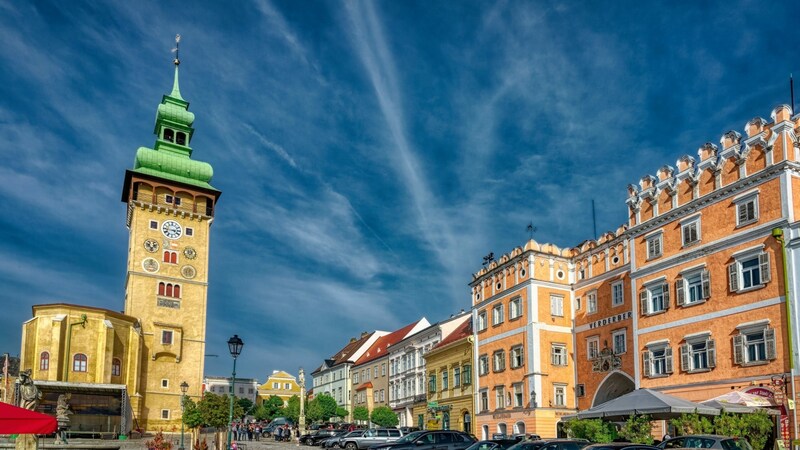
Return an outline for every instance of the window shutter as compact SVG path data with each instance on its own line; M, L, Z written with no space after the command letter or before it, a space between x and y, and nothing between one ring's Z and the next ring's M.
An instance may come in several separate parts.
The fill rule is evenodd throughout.
M645 315L649 314L648 293L646 289L640 293L641 312L644 316Z
M670 374L673 373L673 352L671 347L666 347L665 350L665 368L666 373Z
M682 278L678 278L675 283L676 297L676 302L678 306L683 306L685 302L685 298L684 279Z
M665 282L662 286L663 292L664 305L664 309L667 310L670 308L670 284Z
M716 358L715 341L712 339L707 339L706 342L706 347L708 366L710 368L714 368L716 365Z
M740 364L740 365L744 363L744 342L743 335L739 334L732 337L733 345L733 350L734 364Z
M738 263L734 262L728 266L729 278L729 287L731 292L737 292L739 289L738 284Z
M689 371L690 369L689 347L688 343L680 346L681 367L681 371Z
M770 265L770 258L768 253L761 253L759 256L760 273L761 279L761 283L766 283L771 280Z
M702 296L705 300L710 298L710 274L708 270L703 270L701 273L702 292Z
M775 332L774 328L766 328L764 331L764 335L766 352L766 356L768 360L772 360L776 359L776 353Z
M646 351L643 352L643 373L645 377L650 377L651 375L650 356L650 352L646 350Z

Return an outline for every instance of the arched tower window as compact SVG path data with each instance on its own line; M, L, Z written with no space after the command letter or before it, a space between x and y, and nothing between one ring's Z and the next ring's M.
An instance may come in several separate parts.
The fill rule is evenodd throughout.
M165 250L163 256L163 262L167 263L176 264L177 264L177 259L178 255L177 252L173 251Z
M116 358L113 358L111 372L112 370L112 376L120 376L121 370L121 363L120 359Z
M158 295L163 296L164 296L166 292L165 291L166 284L164 282L160 282L158 286Z
M163 139L169 142L174 142L174 134L173 130L169 129L164 129L163 134Z
M176 298L180 298L181 294L181 289L180 285L174 285L174 289L173 296Z
M40 358L40 370L49 370L49 361L50 357L49 352L46 351L41 353Z
M171 284L167 284L166 289L166 296L171 297L173 296L173 285Z
M186 145L186 134L182 132L177 132L176 137L176 143L179 145Z
M73 358L73 372L87 372L88 360L87 355L80 353L76 353Z

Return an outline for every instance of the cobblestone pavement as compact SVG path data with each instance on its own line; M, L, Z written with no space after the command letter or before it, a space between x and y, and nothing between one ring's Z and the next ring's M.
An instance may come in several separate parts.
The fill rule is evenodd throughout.
M152 435L142 438L130 439L121 441L117 440L82 439L69 439L70 446L85 448L119 446L121 450L146 450L146 442L152 439ZM319 450L319 447L299 446L296 441L288 442L277 442L271 438L264 438L259 441L236 441L239 450ZM180 445L180 434L164 434L173 444L172 450L178 450ZM201 442L205 436L209 450L215 450L213 434L199 436ZM39 444L43 446L48 446L54 443L54 438L40 438ZM193 450L191 444L191 435L186 433L184 442L186 450ZM10 442L6 439L0 439L0 444ZM225 441L223 436L222 446L224 449Z

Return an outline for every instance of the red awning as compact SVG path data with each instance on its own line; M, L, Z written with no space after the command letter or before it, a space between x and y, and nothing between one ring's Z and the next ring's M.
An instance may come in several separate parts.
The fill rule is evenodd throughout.
M55 417L22 408L5 403L0 402L0 434L47 434L54 433L57 429L57 422Z

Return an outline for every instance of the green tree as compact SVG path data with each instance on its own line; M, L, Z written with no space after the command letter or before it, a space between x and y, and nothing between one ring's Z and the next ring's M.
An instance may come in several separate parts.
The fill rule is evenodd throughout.
M255 405L250 399L244 398L237 398L236 403L242 408L243 412L242 416L236 416L242 418L253 413L255 409Z
M201 400L197 404L197 408L200 412L202 419L203 425L219 429L227 427L229 419L229 409L230 401L227 395L218 395L213 393L207 392ZM234 412L233 417L240 417L244 414L241 406L234 402Z
M336 417L343 418L347 417L349 414L349 413L346 409L341 407L337 407L335 414Z
M182 420L189 429L193 429L201 427L205 424L201 413L196 403L192 399L188 397L184 397L184 411L182 416Z
M613 423L605 422L601 419L576 419L565 423L565 430L571 437L579 439L585 439L595 443L606 443L611 442L617 438L617 433L616 428Z
M334 398L328 395L322 394L309 401L306 416L312 421L326 421L335 416L338 406Z
M683 414L677 418L671 419L670 424L676 428L678 435L697 434L711 434L714 430L714 425L709 419L696 413L692 413L690 414Z
M368 408L364 406L359 406L354 408L353 415L354 420L361 421L368 421L369 419L370 414Z
M654 441L652 434L652 423L649 415L631 415L628 419L618 434L632 443L638 443L651 445Z
M294 395L287 400L287 404L282 410L282 415L291 420L295 424L299 423L300 407L300 401L299 396Z
M773 425L772 421L767 413L763 411L760 411L748 414L736 414L725 412L714 418L714 431L718 434L735 437L744 438L750 443L754 450L763 450Z
M271 420L281 415L283 410L283 401L280 397L273 395L268 398L258 407L254 413L257 420Z
M396 426L399 422L397 415L388 407L384 406L380 406L375 408L372 412L370 416L371 421L381 427L391 427Z

